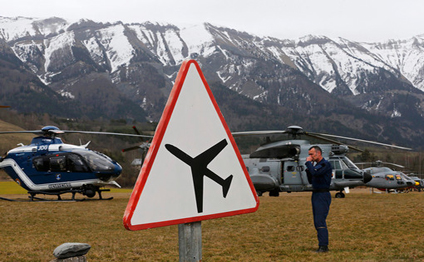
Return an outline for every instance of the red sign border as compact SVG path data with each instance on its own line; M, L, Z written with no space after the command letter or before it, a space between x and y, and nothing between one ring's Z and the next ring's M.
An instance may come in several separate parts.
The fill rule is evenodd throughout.
M259 208L259 200L247 170L244 164L240 153L233 137L225 121L202 72L198 63L194 60L185 60L182 64L164 110L163 114L159 123L150 147L130 198L123 218L124 227L129 230L139 230L172 225L195 222L205 220L230 216L254 212ZM193 217L179 219L175 219L157 222L142 224L132 225L131 221L133 214L145 185L163 138L165 132L173 112L180 93L189 69L193 63L196 67L209 96L234 149L238 159L242 167L251 190L256 202L256 207L232 211Z

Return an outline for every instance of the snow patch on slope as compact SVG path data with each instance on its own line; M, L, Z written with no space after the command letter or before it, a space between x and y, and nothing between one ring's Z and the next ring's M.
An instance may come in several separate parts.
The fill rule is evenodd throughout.
M45 45L44 56L46 61L44 66L45 68L45 72L48 72L48 70L52 57L53 53L57 50L66 49L70 49L70 52L72 52L71 47L74 45L75 41L75 36L73 31L67 31L53 38L44 40L44 47Z
M120 68L118 67L129 65L130 61L134 55L134 50L124 33L125 27L121 24L117 24L112 26L99 30L99 34L101 35L101 43L105 48L107 57L110 62L111 68L111 72L114 72Z
M207 57L211 55L215 50L215 48L213 44L214 40L213 36L210 33L206 28L206 24L202 24L200 25L192 25L182 28L180 32L181 38L185 41L187 45L189 50L189 54L202 54L202 56Z

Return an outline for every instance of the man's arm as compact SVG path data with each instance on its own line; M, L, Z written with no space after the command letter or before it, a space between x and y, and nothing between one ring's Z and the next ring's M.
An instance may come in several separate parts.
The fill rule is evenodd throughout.
M321 176L325 175L328 171L328 167L329 163L321 162L314 166L312 164L310 161L307 161L305 164L307 168L313 177L314 176Z

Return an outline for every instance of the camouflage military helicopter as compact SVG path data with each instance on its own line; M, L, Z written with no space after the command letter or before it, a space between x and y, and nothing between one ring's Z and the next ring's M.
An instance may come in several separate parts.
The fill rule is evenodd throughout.
M328 137L345 139L368 143L395 148L411 150L408 148L390 145L372 141L327 134L306 132L299 126L289 126L286 130L280 131L262 131L240 132L233 132L233 137L248 136L269 136L279 134L287 134L290 139L266 143L258 148L254 152L249 155L243 155L243 159L247 168L258 195L262 195L265 192L269 192L270 196L279 196L279 192L289 192L312 191L312 186L309 182L305 170L305 164L309 149L312 145L317 145L323 150L323 157L329 160L333 168L333 176L330 190L339 191L335 196L337 198L345 198L343 191L348 193L350 188L362 186L371 181L372 178L370 172L359 169L346 155L349 149L349 147L329 138ZM308 141L299 139L303 135L311 137L332 143L330 144L312 144ZM350 146L350 148L361 151L361 150Z

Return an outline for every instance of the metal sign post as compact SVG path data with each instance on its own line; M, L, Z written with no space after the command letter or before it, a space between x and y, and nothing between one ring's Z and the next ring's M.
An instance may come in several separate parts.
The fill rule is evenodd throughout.
M188 223L178 225L179 243L179 262L197 262L202 261L202 240L201 225L201 221L196 222Z

